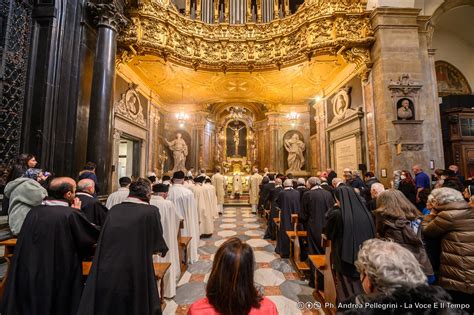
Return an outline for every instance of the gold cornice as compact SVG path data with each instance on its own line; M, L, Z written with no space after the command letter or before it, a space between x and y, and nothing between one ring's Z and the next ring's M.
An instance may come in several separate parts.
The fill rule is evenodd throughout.
M196 70L246 72L282 69L309 60L316 56L342 54L352 60L355 53L359 65L370 66L370 61L359 61L360 51L367 50L374 41L373 33L370 24L370 12L364 11L363 1L347 1L351 4L345 4L332 0L310 0L293 15L267 23L250 23L242 25L210 24L192 20L181 15L173 9L154 2L146 2L138 8L131 8L126 13L131 21L128 27L119 37L119 45L124 48L133 50L139 55L152 55L159 56L165 60Z

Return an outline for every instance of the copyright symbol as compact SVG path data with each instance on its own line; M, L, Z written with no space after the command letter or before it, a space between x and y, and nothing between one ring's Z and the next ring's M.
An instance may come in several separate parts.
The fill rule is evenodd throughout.
M320 302L316 302L314 303L315 309L320 309L321 307L321 303Z
M301 302L301 301L297 303L297 308L301 310L302 309L304 308L304 302Z

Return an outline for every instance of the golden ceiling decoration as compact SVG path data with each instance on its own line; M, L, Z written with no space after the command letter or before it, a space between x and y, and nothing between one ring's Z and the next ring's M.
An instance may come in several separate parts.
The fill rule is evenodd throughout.
M349 75L355 73L355 65L346 63L342 57L330 56L319 56L312 59L312 61L278 70L259 72L230 72L196 71L170 62L166 62L152 55L134 56L127 64L120 67L118 71L136 82L140 80L150 88L158 98L159 102L164 105L180 105L167 107L171 112L183 105L190 109L198 107L205 110L209 104L252 103L263 104L270 110L275 106L283 105L288 107L289 112L295 104L306 104L332 82L343 80ZM181 86L185 87L183 100ZM294 98L292 101L292 85L294 90Z
M226 23L208 24L184 17L171 7L155 2L145 2L138 8L131 8L126 12L131 22L126 30L119 35L119 43L122 48L133 50L134 54L158 56L165 60L196 70L232 72L274 70L280 69L311 60L318 56L328 55L333 56L340 54L349 62L355 63L361 72L371 65L368 50L374 39L369 20L369 14L365 10L366 0L307 0L303 6L293 15L267 23L249 23L241 25L230 25ZM251 87L243 82L227 80L226 93L244 92Z

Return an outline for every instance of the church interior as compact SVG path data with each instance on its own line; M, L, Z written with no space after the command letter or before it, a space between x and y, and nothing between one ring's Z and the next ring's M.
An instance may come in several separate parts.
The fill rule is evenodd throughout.
M280 174L284 178L307 180L333 171L341 178L349 170L374 177L387 188L393 187L394 175L417 165L431 177L452 165L457 165L459 175L468 180L474 178L474 39L472 32L474 1L468 0L70 0L0 0L0 173L2 193L8 182L9 169L22 152L33 155L42 171L77 179L89 161L95 164L97 199L105 204L109 195L121 188L120 179L152 177L165 182L182 170L187 178L202 174L211 178L218 170L225 178L224 207L214 219L211 238L194 237L200 258L182 269L174 296L164 298L162 314L187 314L192 303L204 296L217 249L230 237L236 236L251 245L255 253L255 286L275 304L280 314L335 313L336 290L324 281L323 290L308 286L308 275L320 266L324 270L323 254L314 262L300 260L300 242L304 235L298 232L298 219L289 223L292 233L290 258L275 254L275 241L263 239L269 214L252 209L252 176L256 170L263 176ZM4 209L0 227L8 231L8 212ZM9 258L9 244L4 246L3 275Z

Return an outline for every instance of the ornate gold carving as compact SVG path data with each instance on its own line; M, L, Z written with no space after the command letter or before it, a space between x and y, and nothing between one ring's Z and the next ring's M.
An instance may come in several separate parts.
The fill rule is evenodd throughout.
M115 3L102 3L86 2L86 8L91 16L94 23L98 26L104 26L109 27L116 31L118 31L126 26L127 26L128 22L123 13L121 9L119 9Z
M131 84L129 88L126 92L122 94L120 99L114 104L115 114L124 118L130 121L142 126L146 126L146 123L143 112L143 107L140 101L140 98L136 90L136 85Z
M333 0L309 0L294 15L267 23L250 23L242 25L216 24L208 24L198 21L194 21L181 15L173 9L155 2L146 2L138 8L130 9L127 13L131 20L130 26L119 36L119 44L123 47L131 46L140 54L158 55L164 59L196 70L201 69L219 71L250 71L278 69L300 63L315 56L326 55L334 55L341 50L345 59L355 63L361 68L370 68L371 63L368 48L374 41L373 33L370 27L369 16L364 10L364 1L354 0L337 1Z
M342 55L345 60L350 63L354 63L356 66L356 71L358 71L362 80L363 81L367 81L373 63L371 60L370 52L370 48L366 47L353 47L349 49L345 49L345 46L342 51Z

